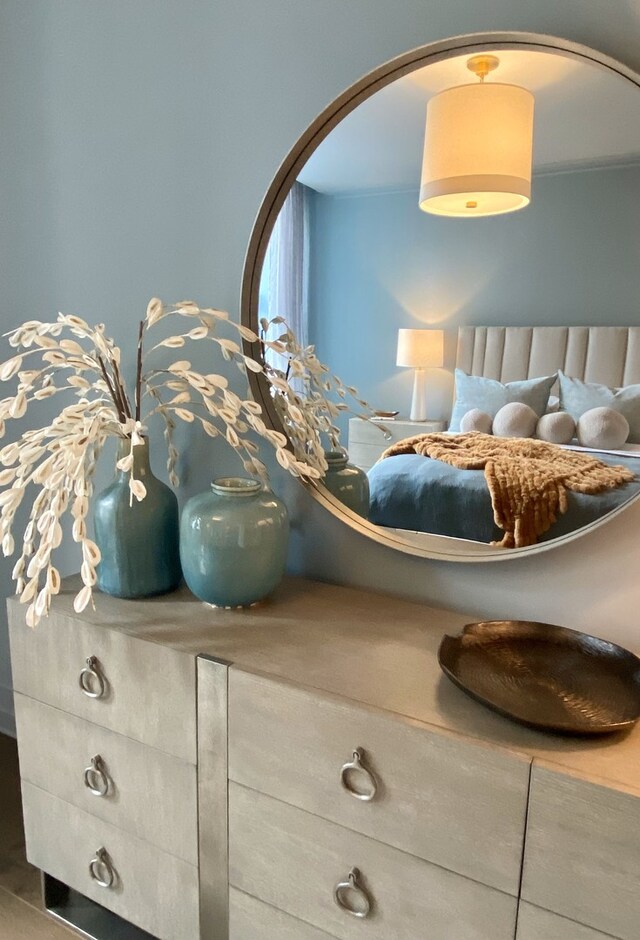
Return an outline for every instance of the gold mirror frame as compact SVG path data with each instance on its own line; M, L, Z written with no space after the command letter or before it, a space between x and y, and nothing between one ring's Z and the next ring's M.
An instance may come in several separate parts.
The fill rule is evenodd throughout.
M640 89L640 75L616 60L586 46L553 36L519 32L488 32L463 35L424 45L388 61L366 75L336 98L311 124L295 144L279 168L258 211L246 253L241 290L241 323L259 333L258 302L261 271L272 230L287 195L303 166L324 138L355 108L385 86L415 70L455 55L510 49L530 51L552 51L564 56L590 62L630 81ZM369 522L348 509L322 486L308 481L301 482L315 499L336 517L356 531L379 543L411 555L446 561L468 562L503 561L539 553L568 543L598 528L619 514L640 498L640 493L594 522L558 538L522 548L505 550L453 538L425 533L400 535L398 530L389 530ZM266 422L273 429L284 431L270 394L269 384L264 375L249 372L252 393L263 409ZM260 345L245 343L245 351L256 358L261 356Z

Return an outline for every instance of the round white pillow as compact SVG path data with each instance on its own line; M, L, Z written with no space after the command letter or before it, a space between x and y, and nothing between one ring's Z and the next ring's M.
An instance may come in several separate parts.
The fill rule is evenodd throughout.
M490 415L476 408L474 408L465 413L460 422L460 431L464 433L475 431L491 435L493 419Z
M519 402L512 402L503 406L497 413L493 421L493 432L495 436L503 437L528 438L534 434L538 420L538 415L530 406Z
M540 439L547 442L558 444L566 444L570 442L574 436L576 431L576 425L574 420L571 415L566 412L545 413L539 420L536 429L536 436Z
M606 449L618 449L623 446L629 435L630 428L627 420L621 413L606 407L599 407L588 410L580 417L577 424L577 432L578 440L581 446Z

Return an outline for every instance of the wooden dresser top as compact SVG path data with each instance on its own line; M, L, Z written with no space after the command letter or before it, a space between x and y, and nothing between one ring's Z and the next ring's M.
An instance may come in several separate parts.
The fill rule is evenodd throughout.
M429 724L556 765L570 773L640 795L640 723L631 733L594 739L571 738L539 733L502 718L466 696L443 675L437 661L437 651L443 633L455 634L476 617L438 609L376 593L287 576L271 600L247 610L219 610L203 605L185 587L170 595L138 601L120 600L95 592L95 609L75 614L72 600L80 585L79 578L66 579L48 620L43 620L36 630L53 630L58 617L117 631L192 655L202 654L225 660L241 668L270 675ZM21 620L24 609L12 598L8 607L12 621Z

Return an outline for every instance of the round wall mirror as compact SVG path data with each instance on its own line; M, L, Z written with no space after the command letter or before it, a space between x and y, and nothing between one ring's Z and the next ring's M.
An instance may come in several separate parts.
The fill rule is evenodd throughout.
M259 212L247 254L242 293L242 323L259 333L261 318L284 317L303 344L314 345L318 358L384 416L367 420L344 412L336 419L353 477L342 486L307 483L313 495L344 522L381 543L415 555L461 561L504 560L549 549L592 530L626 508L640 494L640 386L640 204L640 76L593 50L550 37L519 34L482 34L455 38L420 48L383 65L340 96L307 130L279 169ZM629 432L608 413L585 417L562 450L539 448L537 434L566 435L569 423L551 415L564 408L574 422L593 408L622 412ZM263 376L252 375L253 390L274 429L282 430L272 388ZM466 431L490 428L497 439L510 441L504 454L480 453ZM366 472L371 493L366 511L349 495ZM518 441L532 434L534 442L526 470ZM530 499L524 520L515 519L523 492ZM329 473L345 473L337 456ZM538 517L556 518L544 532ZM493 419L486 428L473 409ZM535 532L521 535L533 518Z

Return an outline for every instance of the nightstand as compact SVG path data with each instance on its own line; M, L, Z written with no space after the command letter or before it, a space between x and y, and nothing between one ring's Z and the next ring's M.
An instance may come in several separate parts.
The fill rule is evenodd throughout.
M421 434L445 431L445 422L436 420L414 421L407 420L367 421L356 417L349 420L348 452L351 462L366 472L375 464L385 450L394 443L409 437ZM380 425L384 425L392 437L387 439Z

